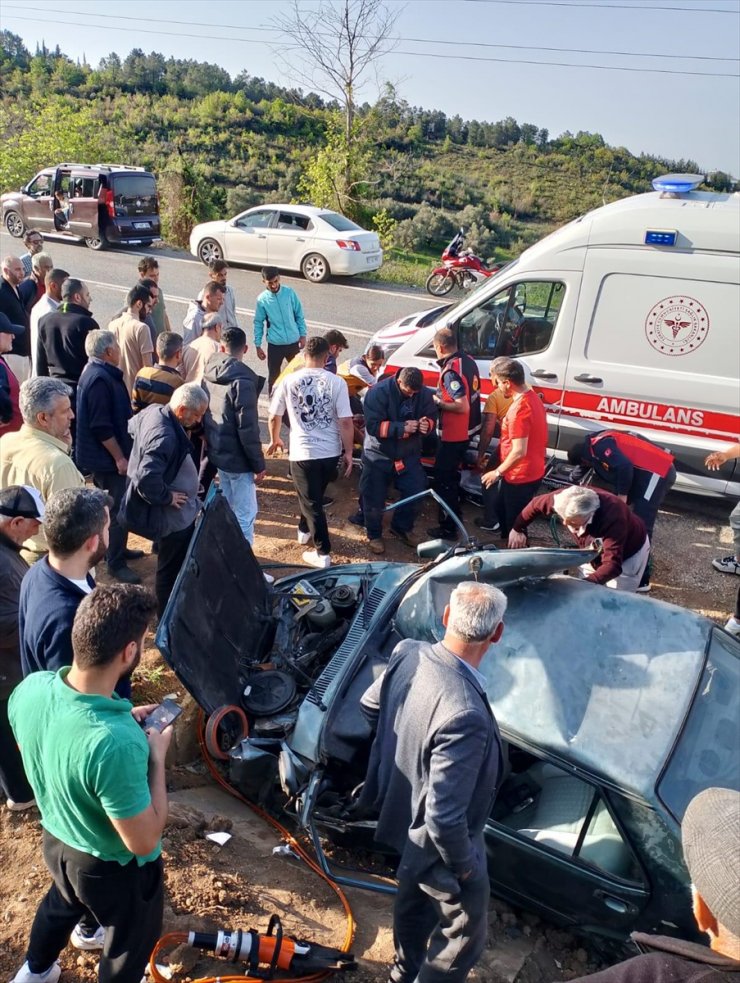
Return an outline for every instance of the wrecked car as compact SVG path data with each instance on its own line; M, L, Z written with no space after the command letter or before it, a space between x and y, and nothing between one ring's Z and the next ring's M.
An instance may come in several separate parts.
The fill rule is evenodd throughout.
M653 599L614 591L560 574L594 555L578 550L530 548L511 552L456 545L427 563L368 562L294 574L268 585L226 502L218 492L210 498L155 640L167 662L211 719L220 721L218 733L231 782L251 799L292 812L310 836L324 870L338 882L389 892L389 882L363 870L339 866L333 846L375 851L372 816L353 820L352 804L365 775L373 735L358 706L362 694L384 668L397 641L407 637L433 641L443 638L442 613L453 586L470 577L499 585L509 597L504 636L482 662L489 698L505 743L506 773L485 830L492 893L574 929L617 940L636 930L696 938L687 873L682 858L679 823L690 798L708 786L740 788L740 642L700 615ZM234 722L239 714L224 707L237 707L248 718L248 734Z

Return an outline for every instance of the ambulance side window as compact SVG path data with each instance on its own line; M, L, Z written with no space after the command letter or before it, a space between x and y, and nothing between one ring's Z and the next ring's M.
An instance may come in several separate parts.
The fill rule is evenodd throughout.
M565 294L565 285L559 281L523 281L511 285L495 294L482 304L462 317L458 326L461 348L474 358L483 359L504 355L515 357L545 351L549 346Z

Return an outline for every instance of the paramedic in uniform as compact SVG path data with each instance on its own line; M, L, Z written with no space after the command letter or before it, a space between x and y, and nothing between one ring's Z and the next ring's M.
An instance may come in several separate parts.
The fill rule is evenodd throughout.
M479 432L481 424L480 389L480 377L475 360L459 350L454 333L448 328L442 328L435 333L433 342L440 371L438 384L434 399L440 414L441 436L437 451L433 477L433 488L457 516L461 516L460 495L460 471L471 438ZM438 526L429 530L429 535L444 538L457 538L457 531L447 514L440 509Z

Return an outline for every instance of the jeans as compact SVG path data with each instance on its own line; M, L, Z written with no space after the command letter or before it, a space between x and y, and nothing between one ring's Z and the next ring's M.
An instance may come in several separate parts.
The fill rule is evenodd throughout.
M460 492L460 468L464 462L468 445L466 441L449 442L441 441L438 445L433 476L433 488L454 513L457 517L461 517ZM449 531L458 532L445 511L439 510L439 525Z
M126 564L125 554L128 533L120 525L118 521L118 514L121 502L126 491L127 478L116 471L95 472L92 476L96 487L107 492L113 500L113 505L110 510L109 544L106 556L107 565L110 571L115 571Z
M330 555L331 545L325 513L322 503L327 485L337 477L338 456L333 458L290 462L291 476L297 493L301 517L298 529L303 533L310 533L319 555Z
M71 932L78 920L92 914L105 931L105 940L99 963L98 980L102 983L140 983L154 945L161 933L163 910L163 874L161 858L139 867L135 858L124 866L116 862L104 861L69 847L44 830L43 837L44 859L53 879L52 885L40 904L33 923L26 957L31 971L39 974L49 969L68 942Z
M283 361L290 361L300 350L300 346L297 341L286 345L267 344L268 384L268 395L271 395L274 383L280 373Z
M157 567L155 577L155 591L158 607L158 616L161 618L170 596L176 580L184 561L195 527L193 523L185 529L177 531L162 537L159 541L159 547Z
M34 798L34 794L26 778L22 761L15 737L9 723L8 714L8 703L9 695L0 697L0 788L5 796L17 802L28 802Z
M392 462L379 462L369 459L363 455L360 482L360 508L364 515L368 539L380 539L382 535L383 512L389 484L393 481L402 498L410 497L426 488L426 476L419 459L406 461L402 471L397 471ZM399 532L409 533L413 528L418 510L418 502L411 504L397 507L390 514L391 527Z
M219 469L218 473L221 490L238 521L247 542L252 546L254 538L254 525L258 512L256 488L253 472L240 473L231 473Z

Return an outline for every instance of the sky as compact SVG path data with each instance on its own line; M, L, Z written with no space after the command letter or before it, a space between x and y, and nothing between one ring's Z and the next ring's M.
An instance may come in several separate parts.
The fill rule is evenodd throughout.
M381 59L359 98L373 102L384 79L394 83L399 97L416 106L491 122L509 116L547 128L552 138L566 130L600 132L609 144L673 159L693 159L706 171L719 169L740 177L740 0L407 0L386 0L397 14L395 48ZM93 65L113 51L124 57L133 48L217 63L233 76L243 70L281 85L294 86L299 54L282 46L272 20L291 6L289 0L220 0L212 5L199 0L53 0L1 0L0 26L21 36L31 52L41 40ZM315 5L316 0L300 0L303 6Z

